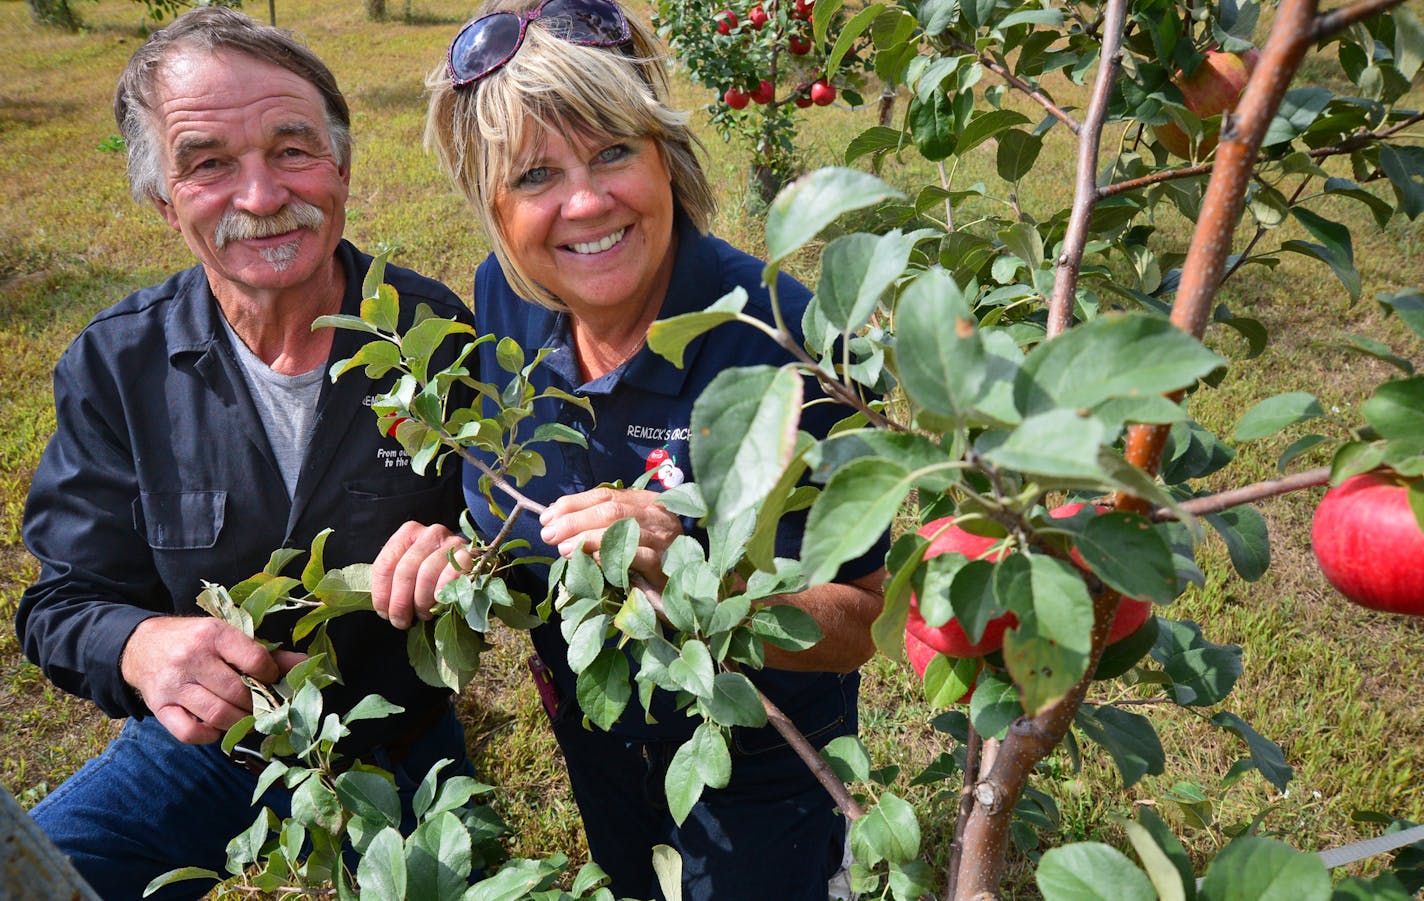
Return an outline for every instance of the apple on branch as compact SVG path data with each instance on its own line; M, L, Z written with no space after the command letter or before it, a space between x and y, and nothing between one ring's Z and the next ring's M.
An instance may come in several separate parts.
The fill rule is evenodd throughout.
M759 30L763 28L769 20L769 16L761 5L756 5L748 12L748 20L753 28Z
M1408 498L1412 481L1385 470L1378 470L1350 477L1328 490L1314 513L1310 538L1315 558L1328 582L1349 600L1373 610L1424 616L1424 533Z
M718 34L727 35L737 28L739 21L735 13L729 9L723 9L714 15L714 19L716 23L716 29Z
M1179 71L1172 79L1183 95L1185 106L1197 117L1205 119L1231 111L1236 105L1259 58L1259 52L1253 48L1240 55L1217 50L1209 50L1200 64L1188 78ZM1218 135L1215 129L1204 131L1193 154L1190 138L1183 129L1173 122L1153 127L1153 134L1169 153L1183 160L1203 159L1216 147Z
M733 87L726 90L723 96L724 102L731 107L738 110L746 108L751 98L747 93L737 88Z
M757 86L748 93L749 98L755 103L763 105L769 103L774 99L775 87L771 81L766 79L762 79Z
M999 650L1003 644L1005 631L1018 625L1017 616L1011 612L989 620L978 642L971 641L959 622L952 617L940 626L930 626L921 614L916 596L912 593L905 631L946 656L960 658L979 657ZM1000 539L972 534L956 525L952 516L926 523L918 533L932 540L924 555L927 560L945 553L958 552L973 560L986 559L997 563L1010 551ZM1143 625L1152 614L1151 602L1131 598L1122 598L1108 637L1109 645L1130 635ZM1052 518L1070 518L1087 504L1071 503L1049 510ZM1077 566L1086 568L1075 549L1070 555ZM1098 507L1099 513L1107 508Z

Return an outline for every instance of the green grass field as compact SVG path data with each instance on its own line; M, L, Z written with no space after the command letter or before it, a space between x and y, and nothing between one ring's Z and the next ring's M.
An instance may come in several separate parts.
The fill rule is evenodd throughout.
M1198 561L1209 577L1168 612L1201 622L1209 639L1242 645L1246 672L1226 707L1281 744L1297 775L1283 796L1254 772L1228 785L1223 778L1246 749L1205 724L1205 716L1165 706L1146 711L1158 723L1168 755L1167 773L1123 791L1110 761L1086 744L1080 770L1062 752L1049 760L1038 786L1054 797L1062 813L1061 828L1042 837L1044 847L1090 837L1121 838L1113 818L1140 804L1156 805L1196 856L1208 857L1234 830L1260 816L1262 828L1303 849L1326 848L1374 833L1351 817L1359 809L1424 820L1424 708L1415 699L1424 683L1424 624L1354 608L1325 585L1310 556L1308 529L1317 489L1261 505L1272 527L1272 569L1250 585L1232 575L1221 542L1208 540ZM115 131L110 111L114 78L140 40L140 6L121 0L74 3L89 26L77 35L36 27L19 0L0 0L0 180L7 196L0 212L0 610L8 621L35 568L20 542L21 513L30 476L53 424L48 372L69 339L94 312L190 263L189 252L154 212L128 197L121 155L100 148ZM356 0L278 1L278 23L296 29L331 66L351 102L357 145L347 236L368 249L398 244L397 261L444 280L464 295L486 247L475 222L421 149L422 79L474 2L416 0L411 21L367 22ZM1236 363L1222 385L1194 400L1193 415L1223 435L1255 400L1285 390L1310 390L1346 421L1383 373L1382 364L1346 353L1330 342L1343 331L1371 336L1424 365L1424 349L1398 323L1382 319L1372 296L1424 284L1424 222L1396 218L1381 231L1357 204L1318 207L1350 225L1365 289L1355 305L1326 268L1291 257L1276 269L1248 268L1230 282L1221 299L1269 327L1274 342L1262 357L1247 361L1241 341L1231 333L1210 333L1207 340ZM489 665L461 700L473 753L514 831L514 854L583 853L577 815L523 662L528 642L520 634L500 633ZM0 782L25 805L33 804L100 748L117 729L85 702L60 694L23 657L8 627L0 635ZM905 764L898 790L924 802L930 863L945 863L955 798L904 788L910 774L945 749L914 676L904 664L879 656L866 666L862 733L877 765ZM754 253L762 246L759 226L739 205L746 183L746 150L704 129L709 171L724 202L715 231ZM808 110L802 137L807 165L834 164L851 137L875 122L875 110L838 107ZM1067 205L1074 149L1061 128L1020 191L1025 210ZM1248 447L1212 482L1216 488L1268 478L1290 436ZM910 189L937 177L932 166L908 159L886 163L884 177ZM992 150L958 167L956 186L992 178ZM1191 224L1164 210L1158 221L1164 241L1185 242ZM678 103L696 109L711 96L681 79ZM1191 794L1195 785L1209 802L1194 819L1174 798ZM1311 60L1304 77L1319 82L1336 77L1332 61ZM813 283L816 260L809 254L790 268ZM1012 877L1011 894L1032 895L1021 864ZM1136 696L1133 687L1100 688L1096 700Z

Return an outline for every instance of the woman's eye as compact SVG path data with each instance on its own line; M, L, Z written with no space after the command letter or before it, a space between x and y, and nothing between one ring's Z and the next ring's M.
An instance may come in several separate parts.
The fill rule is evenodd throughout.
M518 184L525 187L533 187L538 186L546 182L550 178L550 173L548 167L536 167L525 172L519 179Z
M609 147L605 148L599 152L597 158L599 162L611 162L622 158L628 154L629 150L627 146L622 144L617 144Z

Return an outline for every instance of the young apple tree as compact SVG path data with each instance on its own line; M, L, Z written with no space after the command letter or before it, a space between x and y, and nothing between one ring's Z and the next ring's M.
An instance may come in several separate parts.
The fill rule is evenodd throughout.
M868 70L869 39L841 41L838 37L850 13L841 11L841 3L823 6L818 13L814 0L658 0L654 24L692 80L716 93L706 108L725 141L735 138L750 147L750 188L759 208L769 204L783 185L801 171L796 148L798 109L813 117L816 107L828 105L839 98L858 106Z

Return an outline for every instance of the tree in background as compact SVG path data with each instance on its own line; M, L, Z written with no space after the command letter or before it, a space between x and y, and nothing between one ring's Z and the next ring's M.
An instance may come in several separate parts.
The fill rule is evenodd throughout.
M842 42L835 37L845 18L838 3L817 13L814 0L658 0L655 25L693 81L715 92L706 109L723 139L743 141L750 149L750 195L763 210L785 183L801 171L796 144L798 109L814 116L814 108L840 100L860 106L869 68L865 55L869 41Z

